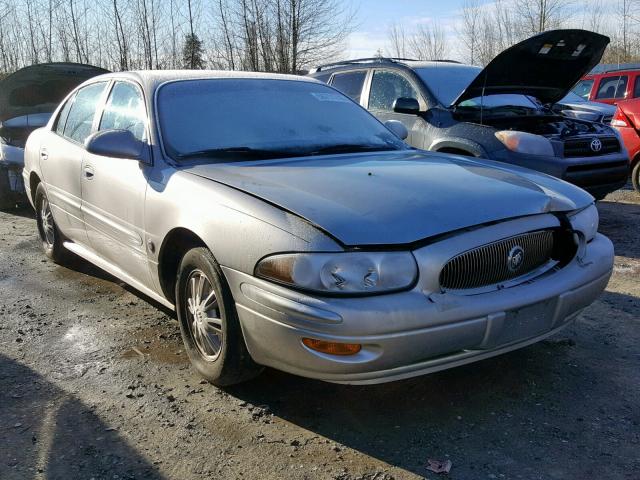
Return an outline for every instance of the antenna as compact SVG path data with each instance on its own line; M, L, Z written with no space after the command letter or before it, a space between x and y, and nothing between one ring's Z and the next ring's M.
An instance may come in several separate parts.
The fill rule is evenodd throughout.
M480 115L480 125L483 125L483 116L484 100L485 92L487 81L487 73L485 70L484 76L482 89L481 94Z

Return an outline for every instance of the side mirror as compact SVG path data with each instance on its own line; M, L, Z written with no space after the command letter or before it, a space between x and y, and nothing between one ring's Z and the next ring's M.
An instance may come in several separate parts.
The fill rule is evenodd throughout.
M408 137L409 133L407 129L403 123L397 120L389 120L383 123L386 127L394 134L402 140L404 140Z
M88 152L92 154L109 157L137 160L141 160L144 152L144 143L136 138L130 130L105 130L94 133L85 140L85 147Z
M394 101L393 108L394 112L398 113L407 114L417 115L419 113L420 107L418 100L414 98L404 97L400 97Z

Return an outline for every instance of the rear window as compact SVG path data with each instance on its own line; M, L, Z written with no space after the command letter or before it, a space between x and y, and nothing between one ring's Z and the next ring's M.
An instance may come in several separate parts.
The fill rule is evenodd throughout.
M358 103L360 102L361 95L366 75L366 71L353 71L355 72L338 73L334 75L332 80L331 85L339 90Z
M587 100L589 99L591 90L593 86L594 80L592 79L587 79L579 81L572 90L575 94Z
M622 76L606 77L601 80L596 97L598 99L620 99L625 97L628 80L628 76Z

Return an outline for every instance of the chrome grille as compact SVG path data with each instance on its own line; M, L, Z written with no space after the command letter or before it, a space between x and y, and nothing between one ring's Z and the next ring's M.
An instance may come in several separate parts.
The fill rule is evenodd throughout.
M550 230L544 230L519 235L488 244L465 252L454 257L447 262L440 273L440 286L445 289L473 289L495 284L513 279L528 273L543 265L551 259L554 248L554 233ZM510 252L517 252L517 247L521 248L523 252L522 261L516 269L510 268L509 262Z

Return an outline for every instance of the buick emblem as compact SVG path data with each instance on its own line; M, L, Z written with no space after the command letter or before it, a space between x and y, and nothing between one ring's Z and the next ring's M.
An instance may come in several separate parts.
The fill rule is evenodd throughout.
M512 272L516 272L522 265L524 261L524 251L522 247L516 245L510 250L508 255L507 262L508 269Z
M600 139L596 138L592 140L590 144L590 147L593 152L599 152L602 148L602 143Z

